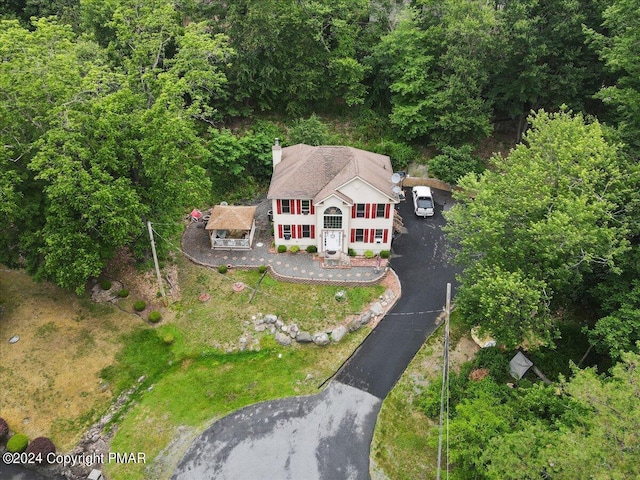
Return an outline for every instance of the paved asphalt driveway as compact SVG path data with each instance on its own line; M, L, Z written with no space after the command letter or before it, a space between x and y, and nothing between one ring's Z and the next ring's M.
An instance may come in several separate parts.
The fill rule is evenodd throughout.
M435 320L444 308L447 282L454 282L454 269L447 265L440 228L443 224L442 210L451 205L450 194L434 190L437 208L435 217L428 219L417 218L412 212L411 197L399 207L408 231L394 241L392 266L401 280L402 296L327 388L317 395L289 398L249 406L216 422L197 438L178 465L172 480L261 480L299 479L316 480L369 479L369 452L375 424L381 403L425 340L436 328Z
M441 231L444 221L442 210L452 206L450 193L434 191L437 208L434 217L425 219L417 217L412 213L412 203L409 192L406 201L399 206L408 233L401 235L394 241L391 265L400 278L402 289L402 295L398 302L369 336L358 351L337 375L336 380L368 392L381 399L386 397L426 339L436 328L436 318L443 312L446 301L446 282L455 283L455 269L447 263L444 245L444 237Z

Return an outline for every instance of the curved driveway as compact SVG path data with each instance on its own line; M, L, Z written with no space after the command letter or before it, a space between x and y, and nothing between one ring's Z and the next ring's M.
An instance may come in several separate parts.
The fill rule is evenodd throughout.
M450 194L434 190L437 207L436 215L429 219L420 219L413 216L410 197L399 207L408 231L394 241L392 265L401 280L402 296L337 375L327 389L317 395L289 398L248 406L214 423L196 439L178 465L171 479L178 480L225 479L229 480L290 479L320 480L369 479L369 450L377 416L382 402L425 340L436 329L436 319L444 308L447 282L453 283L455 270L446 263L441 226L445 223L441 213L450 203Z

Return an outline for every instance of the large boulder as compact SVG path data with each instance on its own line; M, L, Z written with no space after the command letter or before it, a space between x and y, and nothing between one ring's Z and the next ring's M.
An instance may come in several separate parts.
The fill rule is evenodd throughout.
M341 325L333 330L331 333L331 340L336 343L342 340L347 333L347 329L345 326Z
M280 344L284 346L288 346L291 345L292 339L287 335L282 332L276 332L275 336L275 340Z
M314 333L312 337L313 341L313 343L320 346L324 346L329 344L330 340L328 334L324 332L317 332L319 333Z
M371 312L372 314L377 316L382 314L384 310L382 305L380 302L376 302L371 305Z
M309 343L313 342L313 338L310 333L309 333L305 331L299 331L296 336L295 339L298 343Z
M277 319L277 316L272 314L267 314L269 315L264 316L264 322L268 324L272 324L276 323Z
M360 318L354 318L347 324L347 328L349 332L354 332L360 329L362 325Z
M363 313L360 317L360 321L361 325L363 325L367 324L371 321L372 315L371 311L368 310L367 312Z

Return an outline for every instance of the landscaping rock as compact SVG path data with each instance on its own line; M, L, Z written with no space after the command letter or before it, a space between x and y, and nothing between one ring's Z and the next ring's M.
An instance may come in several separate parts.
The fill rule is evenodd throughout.
M269 315L264 316L264 322L268 324L272 324L276 323L277 319L277 316L272 314L267 314Z
M361 315L359 320L360 320L361 325L363 325L367 324L371 321L372 313L371 311L368 311Z
M295 339L298 343L309 343L313 342L313 338L312 338L311 334L305 331L299 331L296 336Z
M330 341L329 336L328 337L327 333L322 332L318 332L318 333L313 334L312 339L314 344L321 346L329 345Z
M264 323L264 318L260 317L253 316L253 321L254 325L263 325Z
M275 322L276 327L278 328L282 328L284 326L284 322L279 318L277 318Z
M371 312L372 314L377 316L382 314L384 310L383 307L380 302L376 302L371 305Z
M387 302L391 302L395 297L395 294L393 290L389 289L385 291L384 296L387 301Z
M298 333L297 331L290 329L289 330L289 336L293 339L295 339L297 337Z
M341 325L333 330L331 333L331 340L336 343L342 340L347 333L347 329L345 326Z
M287 335L281 332L277 332L275 335L275 340L280 344L284 346L288 346L291 345L291 338Z
M255 326L255 331L258 332L264 332L266 329L267 328L265 324L260 324Z
M348 323L347 328L349 332L354 332L360 329L362 325L360 318L354 318Z

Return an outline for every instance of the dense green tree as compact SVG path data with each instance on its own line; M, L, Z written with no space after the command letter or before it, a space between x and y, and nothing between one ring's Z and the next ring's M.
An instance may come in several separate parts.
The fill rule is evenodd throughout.
M14 18L20 20L25 26L29 26L31 17L41 18L43 17L56 16L65 23L77 27L79 19L79 0L0 0L0 18L4 17L7 19Z
M582 30L582 24L593 25L599 23L600 1L556 0L510 0L502 3L497 13L499 24L497 46L493 53L487 93L500 120L505 117L517 120L517 141L526 128L526 119L530 111L539 109L556 110L563 104L577 110L583 109L597 90L602 79L602 67L596 56L585 45L585 36Z
M640 11L636 2L632 0L613 0L603 13L604 23L606 34L597 33L596 28L587 28L586 31L591 41L608 68L616 77L614 84L608 85L599 92L598 97L616 110L616 118L625 142L633 147L632 155L637 158L637 148L640 144L640 73L640 58L638 54L638 44L640 40Z
M442 147L440 154L429 160L429 175L453 185L457 183L459 179L469 173L473 173L480 174L484 170L484 166L481 160L473 154L474 146L467 144L457 148L449 146Z
M528 408L529 388L524 397L515 397L515 402L508 402L510 407L519 411L509 431L496 432L489 441L483 444L487 447L479 453L477 435L468 434L468 430L454 420L450 429L459 431L466 443L455 444L456 454L471 462L477 460L475 472L466 478L509 479L527 479L550 478L564 479L587 478L637 478L640 472L636 458L640 452L640 439L638 435L640 407L640 384L637 378L638 355L628 353L622 355L622 361L613 367L610 377L599 376L594 369L576 370L574 377L562 383L562 391L554 392L553 388L545 389L547 398L539 397L545 405L557 404L561 413L550 420ZM505 407L500 406L481 412L490 417L504 412ZM471 399L468 408L481 407L488 405Z
M12 42L5 45L1 93L5 97L2 134L5 145L1 179L21 180L21 184L2 188L8 198L23 208L26 204L40 213L33 221L25 224L12 221L13 233L2 237L15 261L22 254L29 270L39 277L52 279L64 287L81 289L88 276L97 275L118 246L134 245L139 253L148 248L148 240L143 236L145 219L159 222L158 231L165 237L175 230L185 209L198 203L210 193L211 183L202 165L209 156L199 135L198 121L212 117L207 95L219 95L226 80L219 68L229 53L224 36L210 36L198 23L183 29L176 26L169 8L154 17L145 7L137 12L130 4L114 9L112 27L119 35L112 45L113 52L130 49L121 58L122 73L115 73L102 61L100 46L77 40L70 29L49 20L38 20L32 33L13 22L3 23L2 36ZM176 36L169 38L164 33L163 19L167 22ZM140 22L132 35L121 23L131 25L134 20ZM164 49L172 43L170 56Z
M327 0L298 2L290 0L244 0L230 3L219 28L230 36L232 47L237 51L238 56L229 74L234 99L239 108L238 113L246 113L248 109L256 107L262 110L274 110L297 114L303 113L314 107L326 107L326 101L341 99L349 105L362 103L365 90L362 83L367 70L360 62L356 51L358 36L368 16L368 2L362 0L352 1L331 1Z
M329 137L329 133L328 126L313 113L309 118L305 119L301 118L294 121L288 132L289 139L292 144L302 143L316 146L326 144Z
M104 82L105 71L101 66L101 54L94 44L83 41L76 42L74 34L69 27L60 25L49 19L34 20L31 31L14 21L0 21L0 142L2 146L0 153L0 177L3 185L2 190L7 202L5 210L7 215L1 238L0 259L11 265L17 262L22 252L19 246L22 231L39 229L43 222L44 199L40 182L36 181L28 166L38 148L38 140L63 118L61 105L76 105L86 101L98 92Z
M396 28L382 39L373 54L374 69L379 77L377 84L386 85L391 93L391 110L390 121L405 139L425 139L436 145L456 144L484 137L490 133L490 105L486 103L482 95L488 76L486 63L495 40L492 33L496 25L495 11L484 2L458 2L451 0L419 1L419 8L406 11Z
M446 232L456 251L456 261L463 266L460 294L462 315L479 324L501 329L496 333L498 340L513 344L515 335L528 331L549 340L548 321L544 321L547 301L552 308L569 303L581 285L585 274L593 273L593 268L614 269L617 256L627 248L625 225L620 222L616 193L623 183L618 145L608 143L603 129L597 121L586 123L582 116L567 113L549 114L541 112L529 119L533 127L525 137L526 143L517 146L506 158L494 156L491 168L480 176L470 175L460 180L461 191L455 195L459 202L446 214L448 221ZM488 311L473 311L474 306L484 305L492 294L506 302L509 295L516 293L517 302Z

